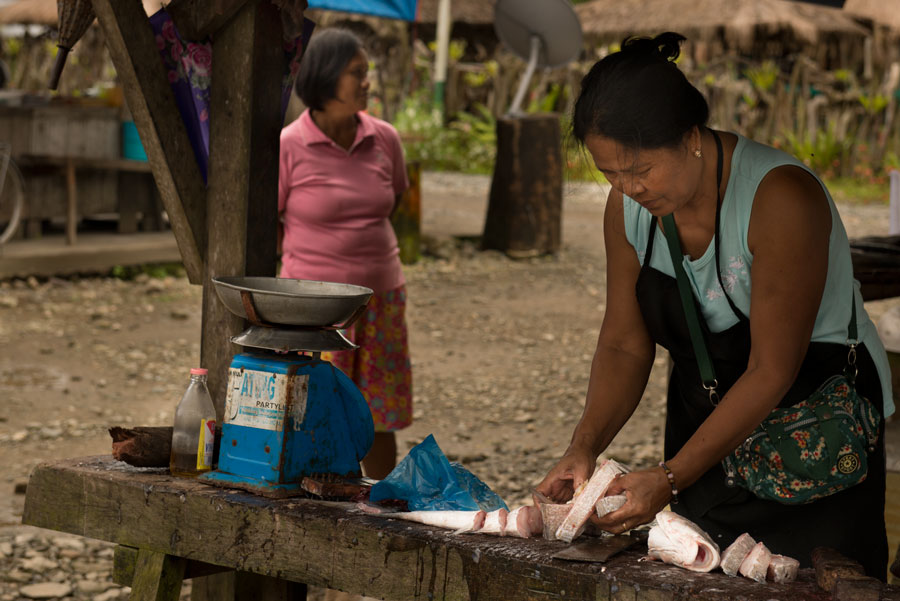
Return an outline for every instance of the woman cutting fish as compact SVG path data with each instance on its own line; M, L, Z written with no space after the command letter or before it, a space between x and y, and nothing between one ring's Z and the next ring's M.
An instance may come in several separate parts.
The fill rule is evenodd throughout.
M863 482L800 506L765 500L743 488L729 485L721 464L775 408L795 405L847 364L848 325L855 310L857 390L876 407L877 426L894 411L886 357L853 278L848 239L833 201L821 181L796 158L736 134L708 128L708 103L674 64L684 37L670 32L651 39L629 39L619 51L599 61L584 78L573 116L573 133L611 184L604 220L607 261L607 306L592 364L585 409L564 455L537 488L555 501L565 501L593 473L596 461L635 410L648 380L657 344L667 348L674 365L668 389L664 463L616 479L606 495L625 493L628 503L600 519L601 527L616 534L649 522L667 505L703 528L722 547L746 531L774 552L794 557L809 566L811 549L826 545L863 564L869 575L885 579L887 548L884 520L885 466L882 436L868 453L868 473ZM714 396L698 374L698 361L668 244L669 235L680 242L681 263L716 375ZM674 226L664 226L662 218L673 215Z

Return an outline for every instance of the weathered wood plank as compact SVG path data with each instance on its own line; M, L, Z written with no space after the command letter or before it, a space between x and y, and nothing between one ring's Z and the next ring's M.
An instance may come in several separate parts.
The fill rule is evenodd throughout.
M206 190L186 131L169 85L165 69L160 58L153 33L141 3L130 0L93 0L94 10L103 30L107 46L123 88L128 105L136 124L172 227L190 281L195 284L202 283L205 272L206 242Z
M84 497L83 484L84 474L74 470L34 470L29 480L22 520L26 524L34 524L48 529L79 534L83 534Z
M198 40L203 39L215 32L231 18L249 1L247 0L173 0L167 7L179 32L187 40Z
M217 276L274 276L276 263L277 201L279 140L281 126L280 93L283 71L282 28L279 10L270 2L248 2L216 35L213 42L212 84L210 114L210 144L207 230L215 234L209 238L207 280ZM204 289L201 347L201 364L210 370L208 385L220 419L224 408L227 369L232 355L240 349L226 341L244 328L243 320L228 312L210 285Z
M137 555L130 599L134 601L175 601L179 599L185 566L185 559L143 549L139 549Z
M744 578L732 578L720 573L698 574L657 562L639 561L647 549L637 548L623 552L604 565L564 562L550 558L563 544L557 541L509 539L478 535L458 536L439 529L352 512L352 505L297 499L269 500L242 492L215 488L193 481L128 468L105 457L64 461L36 466L28 487L24 522L31 524L288 581L303 582L396 601L513 599L520 601L627 599L658 601L693 599L704 601L746 600L826 601L829 595L816 587L813 570L801 570L800 581L789 585L759 584ZM897 587L885 586L884 597L895 595Z
M123 545L117 545L114 551L112 581L121 586L130 586L133 580L139 549Z

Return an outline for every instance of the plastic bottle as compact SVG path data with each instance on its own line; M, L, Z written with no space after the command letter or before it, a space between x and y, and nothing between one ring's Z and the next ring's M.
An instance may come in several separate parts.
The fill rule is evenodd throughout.
M212 464L215 440L216 412L207 387L207 369L199 368L191 368L190 382L182 399L176 408L170 459L170 472L175 476L194 477L212 469Z

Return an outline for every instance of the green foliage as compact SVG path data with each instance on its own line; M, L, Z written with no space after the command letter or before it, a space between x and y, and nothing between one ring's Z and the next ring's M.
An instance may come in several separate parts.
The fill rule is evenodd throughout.
M161 264L150 264L130 266L114 266L110 272L110 276L114 278L129 281L134 280L138 275L145 274L150 277L156 279L161 279L168 276L183 277L185 272L182 263L165 263Z
M557 83L553 83L547 93L542 96L537 94L531 99L526 112L553 112L556 108L561 99L564 99L567 90L561 85Z
M464 55L466 47L466 40L450 40L448 47L448 56L449 60L455 62L460 60ZM428 48L433 52L436 52L437 46L436 41L433 41L428 44Z
M897 152L889 151L885 156L883 162L883 168L886 173L888 173L892 170L900 171L900 156Z
M2 41L2 49L4 55L12 59L16 58L23 46L22 39L10 37Z
M860 204L885 204L889 202L889 187L883 183L878 183L862 179L858 177L844 177L826 180L826 185L834 200L840 202Z
M752 67L745 70L744 74L750 81L755 89L767 92L773 90L778 78L779 70L774 61L766 60L757 67Z
M476 105L474 113L460 112L445 126L441 113L431 102L426 90L420 90L408 97L394 119L394 124L403 139L407 160L421 162L426 169L461 171L471 173L488 173L492 172L496 148L495 118L484 105Z
M800 159L808 166L824 177L828 177L850 150L851 144L850 140L839 138L836 134L836 124L832 121L825 130L819 130L815 136L811 136L808 132L799 133L791 131L783 131L784 147L786 151Z
M864 93L857 98L869 115L876 115L885 109L888 105L890 101L890 97L880 94L876 94L871 96Z
M845 69L836 69L833 74L836 80L842 82L848 82L852 81L853 75L852 71Z

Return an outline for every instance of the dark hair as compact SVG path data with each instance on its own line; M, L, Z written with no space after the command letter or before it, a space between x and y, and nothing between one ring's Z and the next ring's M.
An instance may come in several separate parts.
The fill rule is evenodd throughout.
M621 50L605 57L596 63L582 80L582 87L573 112L572 133L581 144L587 134L596 134L612 139L629 148L652 148L675 147L692 127L706 125L709 114L708 104L704 97L687 79L674 63L680 52L680 43L687 38L677 33L667 32L652 38L629 37L623 41Z
M331 27L312 37L303 55L295 87L298 95L306 106L315 110L323 110L325 103L335 97L338 80L344 68L363 47L361 40L349 30Z

